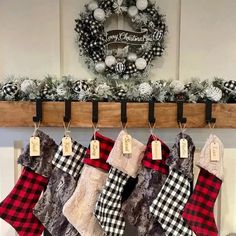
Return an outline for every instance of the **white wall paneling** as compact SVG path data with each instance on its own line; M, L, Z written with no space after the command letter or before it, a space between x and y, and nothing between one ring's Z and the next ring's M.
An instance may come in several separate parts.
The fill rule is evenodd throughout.
M236 173L235 169L236 165L236 150L235 148L233 149L227 149L225 150L224 163L224 181L222 186L221 195L221 219L220 217L221 225L221 236L228 235L231 233L236 233L236 186L235 182L236 178Z
M9 193L14 185L15 181L14 169L15 164L14 153L14 147L0 147L0 174L0 201L2 201ZM11 226L1 219L0 220L0 232L2 236L15 236L15 232L13 228Z

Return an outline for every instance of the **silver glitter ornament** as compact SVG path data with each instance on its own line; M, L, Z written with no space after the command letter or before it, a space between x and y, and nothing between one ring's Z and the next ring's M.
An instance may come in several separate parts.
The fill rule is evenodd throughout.
M138 58L135 62L135 64L138 70L144 70L145 69L147 65L147 61L143 58Z
M106 65L104 62L98 62L97 64L96 62L95 69L98 73L101 73L105 71Z
M139 87L139 91L141 95L146 96L151 95L151 94L153 90L150 84L146 82L144 82L140 84Z
M21 91L25 93L26 94L28 94L32 92L32 90L36 88L36 83L33 81L29 79L27 79L22 82L20 87Z
M183 91L185 87L182 81L177 80L173 80L170 84L170 87L175 94L179 94L179 93L183 92Z
M130 6L128 9L128 14L131 18L135 17L138 13L138 10L136 6Z
M89 11L93 11L98 8L98 3L95 1L91 1L88 5L88 9Z
M110 55L111 56L107 56L105 60L105 63L107 67L111 67L116 64L116 58L114 56Z
M137 0L136 2L136 6L138 9L138 10L142 11L146 9L148 6L148 1L146 0Z
M102 9L98 8L96 9L95 9L94 13L94 17L96 20L101 22L105 20L105 11Z

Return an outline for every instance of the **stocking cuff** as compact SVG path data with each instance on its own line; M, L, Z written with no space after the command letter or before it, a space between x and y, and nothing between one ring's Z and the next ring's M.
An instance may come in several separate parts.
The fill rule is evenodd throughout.
M190 136L182 132L177 135L175 143L172 148L170 154L169 158L167 160L167 165L171 166L170 167L170 168L182 173L183 174L191 181L193 177L193 159L195 150L195 146ZM186 139L188 142L188 158L180 158L180 140L182 139Z
M137 140L133 138L132 139L132 153L130 154L123 154L122 145L123 136L126 134L125 131L121 131L119 135L111 152L107 161L110 165L134 178L136 178L137 174L138 171L141 166L141 161L143 157L144 153L145 147L142 143Z
M94 167L99 168L107 172L109 171L110 167L110 165L106 162L110 153L111 149L113 148L114 142L113 140L100 134L101 133L96 132L96 140L98 140L100 144L100 157L98 160L94 160L90 158L90 145L89 148L87 150L86 155L83 161L86 164ZM94 137L92 137L92 140L94 140Z
M211 134L207 140L201 152L199 160L197 161L197 165L202 168L213 174L217 177L222 180L223 178L223 162L224 148L223 144L219 138L215 135L213 135ZM218 143L220 148L220 150L219 161L211 161L211 143L213 142Z
M70 156L63 156L63 148L61 143L52 161L52 164L56 166L58 168L76 178L80 173L83 166L84 165L82 161L84 157L86 152L86 148L80 144L75 141L72 140L72 155Z
M30 154L30 148L29 143L26 147L23 153L19 156L18 160L18 164L20 164L25 167L27 167L34 171L34 172L38 174L46 177L50 177L52 170L52 160L55 154L58 147L54 140L44 133L42 131L38 130L36 134L36 136L40 138L40 156L35 157L31 157Z
M161 140L153 135L152 134L149 138L144 155L144 157L142 161L143 166L157 171L164 174L168 174L169 170L169 168L167 164L166 166L166 161L169 156L170 151L167 145ZM155 140L159 141L161 142L162 152L162 160L153 160L152 157L152 142Z

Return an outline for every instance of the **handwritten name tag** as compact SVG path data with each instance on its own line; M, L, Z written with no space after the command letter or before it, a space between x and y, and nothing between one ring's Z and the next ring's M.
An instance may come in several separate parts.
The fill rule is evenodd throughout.
M93 159L99 159L100 157L100 142L97 140L92 140L90 143L90 158Z
M181 139L180 142L180 158L186 158L184 159L188 158L188 143L187 139Z
M72 154L72 142L70 137L66 137L62 138L63 156L71 156Z
M211 161L219 161L220 159L220 148L219 143L215 142L212 142L211 145Z
M127 134L123 136L123 154L131 154L132 152L132 137L129 135Z
M157 140L156 141L152 141L152 160L162 160L162 151L161 142Z
M30 140L30 156L34 157L35 156L40 156L40 141L39 137L31 137Z

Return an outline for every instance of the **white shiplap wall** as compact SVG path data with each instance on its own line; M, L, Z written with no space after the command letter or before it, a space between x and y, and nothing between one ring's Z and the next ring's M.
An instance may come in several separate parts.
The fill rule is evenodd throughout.
M40 78L48 74L52 74L57 76L70 74L80 78L92 78L93 76L84 64L83 59L79 58L74 41L75 37L74 29L74 20L87 0L0 0L0 81L11 75L22 75ZM167 50L163 58L155 64L151 74L153 80L160 79L176 79L185 80L192 77L210 78L215 75L224 77L228 79L235 79L234 64L236 60L236 30L235 26L236 18L236 0L159 0L158 4L161 10L166 16L169 32ZM220 210L217 209L220 232L220 236L225 236L230 233L236 233L236 188L232 179L236 178L234 169L235 165L236 148L235 144L236 136L235 130L216 130L215 132L221 137L227 147L224 165L226 174L220 201ZM0 128L0 200L4 198L11 189L19 172L14 159L19 151L19 146L14 145L14 140L22 140L25 145L32 132L32 129L4 129ZM210 131L202 129L189 130L198 149L202 147ZM92 131L87 129L73 129L73 136L83 144L87 145L91 135ZM158 132L161 138L171 145L178 130L174 129L163 129ZM11 236L15 233L9 226L0 220L0 236ZM134 136L146 143L148 131L144 129L130 130ZM62 129L52 129L45 129L54 138L59 142L63 133ZM109 136L115 138L119 130L108 129L102 132ZM109 27L116 27L117 23L115 23Z

